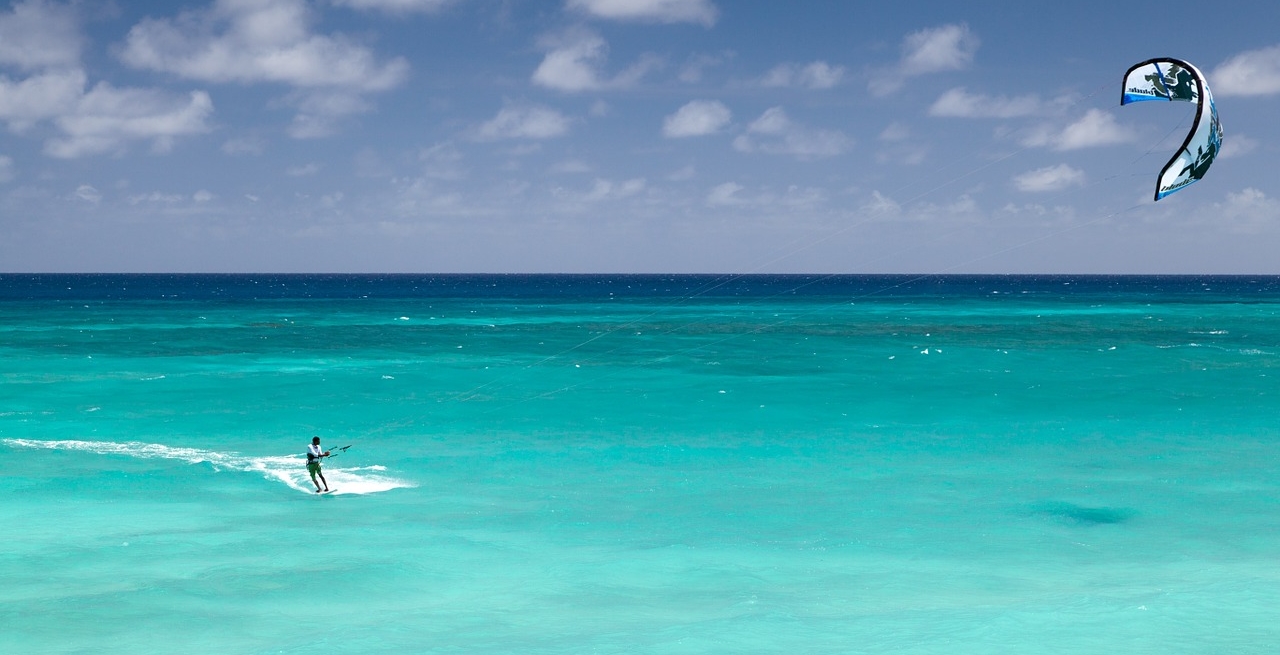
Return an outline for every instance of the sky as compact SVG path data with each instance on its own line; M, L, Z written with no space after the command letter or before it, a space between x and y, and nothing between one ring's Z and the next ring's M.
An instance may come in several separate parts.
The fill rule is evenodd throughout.
M601 0L219 0L183 1L25 0L0 4L0 272L837 273L1280 273L1280 4L1274 1L1110 2ZM1222 153L1204 179L1158 202L1152 200L1157 174L1191 128L1195 107L1186 103L1119 104L1122 75L1134 63L1167 55L1198 66L1214 92L1225 133Z

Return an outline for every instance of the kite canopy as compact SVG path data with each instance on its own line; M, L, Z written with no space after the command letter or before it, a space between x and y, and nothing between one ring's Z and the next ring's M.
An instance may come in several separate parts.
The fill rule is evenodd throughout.
M1191 102L1196 104L1196 114L1193 127L1180 148L1163 168L1158 178L1155 199L1157 201L1201 179L1221 149L1223 133L1211 92L1200 71L1187 62L1171 58L1156 58L1131 66L1124 76L1121 105L1153 100Z

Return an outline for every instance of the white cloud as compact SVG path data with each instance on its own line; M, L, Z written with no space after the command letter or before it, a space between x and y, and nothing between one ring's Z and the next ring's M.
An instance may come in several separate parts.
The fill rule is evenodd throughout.
M81 97L71 112L56 118L55 123L64 134L46 142L45 153L55 157L70 158L119 150L129 140L152 140L154 150L161 152L169 150L175 137L209 131L205 121L214 109L209 95L202 91L193 92L184 98L154 90L130 88L117 89L103 81Z
M1045 112L1044 104L1036 95L1027 95L1010 98L1003 96L990 96L968 93L964 87L956 87L945 92L933 103L928 112L931 116L974 118L1012 118L1036 115Z
M381 91L394 87L406 78L409 64L401 57L379 64L371 51L340 36L326 36L309 33L310 15L303 0L218 0L210 11L185 13L176 20L146 18L130 30L120 57L130 66L171 73L187 78L213 82L272 82L307 88L342 88L361 91Z
M361 95L393 88L407 78L409 66L403 57L382 61L369 49L341 35L319 35L311 32L312 14L303 0L219 0L208 10L183 13L174 19L146 19L131 28L119 57L132 67L176 74L185 78L217 83L274 83L292 86L296 91L287 98L299 110L288 130L295 138L315 138L332 134L337 119L372 108Z
M643 191L647 184L645 178L636 178L616 183L608 180L595 179L592 190L581 198L586 201L594 202L613 199L619 199L633 196Z
M881 140L890 142L903 141L910 137L911 134L910 129L906 124L895 121L886 127L879 136Z
M1221 151L1219 157L1226 159L1243 156L1253 151L1260 145L1257 140L1238 133L1232 133L1229 138L1224 138Z
M1063 151L1121 143L1133 140L1134 134L1117 124L1113 115L1098 109L1090 109L1082 118L1060 129L1055 126L1043 126L1034 131L1023 140L1023 145L1035 147L1049 147L1053 149Z
M832 88L841 82L846 70L843 66L832 66L824 61L816 61L801 67L791 64L781 64L775 67L765 74L760 83L767 87L800 87L817 90Z
M437 11L454 2L454 0L332 0L334 4L364 10L377 10L397 14L403 14L416 12L427 13Z
M1017 176L1013 180L1016 187L1020 190L1026 192L1042 192L1059 191L1072 186L1079 186L1083 184L1085 179L1084 173L1065 164L1061 164L1054 166L1042 168L1027 172Z
M608 44L598 35L587 30L575 29L562 34L542 37L540 44L547 52L543 60L535 70L531 79L536 84L561 91L576 92L606 88L620 88L633 85L651 71L661 65L661 60L651 55L644 56L629 68L610 79L605 77L602 70L608 54Z
M566 38L544 39L543 44L549 50L532 77L532 82L551 88L566 91L579 91L599 88L603 84L600 80L598 69L607 54L607 45L603 39L597 35L589 33L577 33Z
M872 93L879 96L888 95L900 89L909 78L926 74L967 69L971 64L981 41L964 24L952 24L930 28L906 35L902 45L902 56L897 65L874 76L868 86Z
M0 13L0 63L19 67L24 70L71 67L77 66L80 57L81 41L78 22L70 6L54 4L40 0L14 3L12 12Z
M1228 193L1225 202L1215 204L1214 220L1221 220L1232 226L1232 229L1238 232L1253 233L1259 232L1268 227L1273 228L1280 224L1280 201L1269 197L1263 192L1250 186L1237 193Z
M205 203L214 199L215 195L204 189L200 189L195 192L191 199L197 203Z
M567 0L566 7L599 18L616 20L673 23L689 22L711 27L715 22L719 13L714 4L708 0Z
M894 216L899 215L902 211L902 207L898 202L874 189L869 199L860 206L860 210L864 213L886 216Z
M290 99L298 111L288 129L289 135L297 139L320 138L333 134L336 130L338 121L343 117L369 111L374 107L357 93L341 90L312 90L307 92L293 94Z
M1211 86L1215 94L1221 96L1247 96L1270 95L1280 93L1280 45L1240 53L1218 66L1209 77L1213 82Z
M0 74L0 119L12 131L20 134L45 121L51 121L59 132L45 141L44 152L49 155L64 158L121 150L131 140L151 140L154 151L168 151L175 137L208 131L205 121L214 109L208 94L200 90L181 96L153 89L118 88L102 81L89 89L87 75L79 64L81 43L80 26L72 6L31 0L12 5L12 12L0 14L0 64L33 71L28 77L15 80Z
M521 138L526 139L544 139L562 136L568 132L570 120L558 111L543 106L508 106L499 111L494 118L480 125L476 131L476 137L480 140L491 140Z
M726 206L743 204L745 201L736 195L745 188L743 186L733 182L726 182L712 188L709 192L706 199L706 204L714 206Z
M13 161L11 157L0 155L0 183L7 183L13 180L15 176Z
M845 153L852 145L852 140L839 131L831 130L814 130L794 123L780 106L767 110L748 127L747 133L739 136L733 142L734 148L742 152L760 152L771 154L791 155L801 159L809 159L834 156Z
M828 199L827 194L823 189L815 187L802 187L798 185L789 185L783 190L767 187L759 187L745 194L746 186L733 182L726 182L711 188L704 199L705 204L712 207L735 207L745 210L811 210L825 203Z
M914 75L964 69L970 65L980 42L965 24L952 24L913 33L907 36L904 41L901 71L908 75Z
M84 93L86 78L85 73L77 68L40 73L16 82L11 81L6 77L0 75L0 120L6 121L10 130L21 133L38 122L64 114L77 105Z
M74 191L74 196L82 200L95 204L99 203L102 198L101 193L93 186L86 184L82 184Z
M187 200L185 196L180 194L166 194L159 192L153 192L146 194L140 194L131 196L126 200L132 205L136 205L144 203L155 204L173 204Z
M462 164L464 156L452 142L444 142L422 149L418 155L419 161L423 163L423 177L427 179L440 180L459 180L465 178L467 173Z
M681 107L673 114L666 117L663 126L663 135L669 138L676 138L707 135L717 132L730 122L732 116L730 110L719 101L705 100L694 100Z

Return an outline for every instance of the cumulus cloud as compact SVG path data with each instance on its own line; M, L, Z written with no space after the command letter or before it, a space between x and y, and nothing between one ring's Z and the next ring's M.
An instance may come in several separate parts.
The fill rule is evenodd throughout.
M454 2L454 0L332 0L334 4L364 10L376 10L394 14L421 13L428 13L436 11Z
M1047 147L1062 151L1116 144L1133 140L1134 136L1131 131L1124 128L1117 124L1113 115L1099 109L1090 109L1082 118L1062 128L1054 126L1043 126L1035 130L1023 140L1023 145L1034 147Z
M95 204L99 203L102 198L102 194L93 186L87 184L83 184L78 186L74 193L76 198Z
M1258 141L1243 134L1234 133L1228 138L1224 138L1222 145L1222 150L1218 156L1224 159L1228 159L1243 156L1253 151L1260 145Z
M664 118L663 133L667 138L678 138L713 134L729 123L732 117L730 110L719 101L707 100L694 100L681 107L673 114Z
M544 139L562 136L568 132L571 120L556 110L541 106L506 106L492 119L480 125L476 131L476 138L485 141L504 139Z
M433 180L459 180L466 177L467 172L463 165L464 155L452 142L443 142L421 150L418 155L418 160L423 164L423 178Z
M549 51L532 76L532 81L543 86L566 91L579 91L599 88L602 84L598 70L607 53L607 46L604 39L592 33L580 32L569 37L547 38L543 40L543 46Z
M136 139L151 140L155 151L166 152L171 148L175 137L208 132L206 121L214 109L208 93L196 90L185 97L176 97L156 90L127 88L117 89L105 83L100 83L81 98L74 112L57 118L55 122L65 135L46 142L45 152L55 157L70 158L119 150L127 141Z
M145 194L139 194L131 196L126 201L132 205L137 205L145 203L150 204L173 204L185 201L186 197L180 194L166 194L158 191Z
M39 0L14 3L11 12L0 13L0 64L15 66L23 70L35 70L78 66L82 42L77 19L70 6L53 4Z
M910 128L903 123L895 121L882 130L878 138L884 145L876 155L877 161L881 163L893 163L911 166L918 165L924 162L928 153L928 148L920 143L913 142Z
M38 73L17 82L0 75L0 119L6 122L11 131L22 133L38 122L60 116L76 106L83 95L87 80L84 71L77 69L70 69Z
M1240 192L1228 193L1225 202L1214 204L1214 216L1230 225L1236 232L1257 233L1268 227L1273 228L1280 223L1280 201L1269 197L1264 192L1249 186Z
M869 199L863 202L860 208L863 213L894 216L902 212L902 205L890 197L883 194L877 190L873 190Z
M400 57L380 62L371 50L340 35L322 35L311 33L312 16L304 0L218 0L209 10L186 12L174 19L145 19L130 30L120 54L122 61L136 68L172 73L184 78L217 83L273 83L287 85L296 90L287 99L300 109L288 131L298 139L330 135L336 119L371 109L363 94L391 89L407 78L409 63Z
M784 88L797 87L819 90L832 88L840 83L845 73L845 68L841 66L832 66L824 61L816 61L803 66L791 64L781 64L768 71L760 82L763 86Z
M7 183L13 180L15 176L15 173L13 161L11 157L0 155L0 183Z
M185 13L178 19L145 19L130 30L121 54L122 60L134 67L172 73L186 78L212 82L272 82L307 88L333 87L364 91L379 91L391 88L402 82L408 71L408 64L402 57L380 64L371 51L340 36L326 36L309 33L310 16L305 3L300 0L219 0L209 11Z
M562 91L573 92L630 86L662 63L654 56L644 56L635 64L611 78L606 77L602 70L608 55L608 45L602 37L588 30L576 29L561 34L544 36L539 43L547 54L532 75L532 80L535 84Z
M712 188L708 193L706 200L706 204L714 206L727 206L743 204L746 201L736 195L745 188L741 185L733 182L726 182Z
M908 139L911 135L910 129L906 124L896 121L885 127L879 136L880 140L891 142L896 142Z
M206 121L214 109L208 93L199 90L186 95L176 95L152 89L117 88L102 81L86 92L86 76L80 69L37 74L16 83L0 76L0 120L4 120L11 130L21 133L37 122L51 120L61 133L45 142L45 153L56 157L69 158L120 150L130 140L152 140L155 151L168 151L175 137L207 132Z
M287 100L296 107L297 111L287 130L289 135L298 139L322 138L331 135L336 131L338 120L343 117L365 112L371 110L374 106L357 93L342 90L320 91L312 91L292 93Z
M1034 95L1012 97L971 94L962 86L945 91L931 106L928 112L931 116L946 117L979 118L1015 118L1042 114L1045 110L1044 102Z
M1020 190L1026 192L1042 192L1059 191L1072 186L1079 186L1084 183L1085 177L1083 172L1066 164L1059 165L1042 168L1027 172L1017 176L1013 180L1016 187Z
M897 92L910 78L927 74L965 69L969 67L980 44L979 38L971 32L967 25L960 23L925 29L905 36L902 46L902 56L896 65L873 76L869 84L870 91L875 95L882 96Z
M15 79L0 74L0 118L13 133L24 134L40 123L51 122L57 131L44 142L44 153L55 157L66 158L121 151L130 140L151 140L154 151L168 151L175 137L208 131L206 121L214 109L208 94L199 90L184 95L143 88L118 88L102 81L90 88L88 78L79 61L81 44L80 27L71 7L34 0L14 4L11 12L0 12L0 64L31 72L26 77Z
M1249 96L1272 95L1280 93L1280 45L1240 53L1218 66L1209 77L1213 80L1212 88L1217 96Z
M670 23L697 23L709 27L714 24L718 16L718 11L714 4L708 0L567 0L566 7L594 17L613 20Z
M635 178L618 183L608 180L596 179L593 184L592 190L581 198L586 201L594 202L612 199L618 199L633 196L641 192L647 185L645 178Z
M807 128L792 121L781 107L774 107L767 110L748 126L747 133L739 136L732 142L736 150L743 152L759 152L794 156L801 159L809 159L841 155L852 146L852 140L837 130L818 130Z

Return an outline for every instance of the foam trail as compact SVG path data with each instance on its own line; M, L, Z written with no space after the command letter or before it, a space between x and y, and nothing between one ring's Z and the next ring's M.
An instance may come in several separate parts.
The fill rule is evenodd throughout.
M141 442L125 442L69 440L2 439L4 444L14 447L83 451L106 455L121 455L144 459L175 459L194 464L209 463L217 470L230 470L260 473L265 478L283 483L293 489L307 493L314 493L301 455L251 457L238 454L170 446ZM370 471L384 471L386 467L376 466L341 468L325 468L324 474L335 494L368 494L416 486L408 482Z

